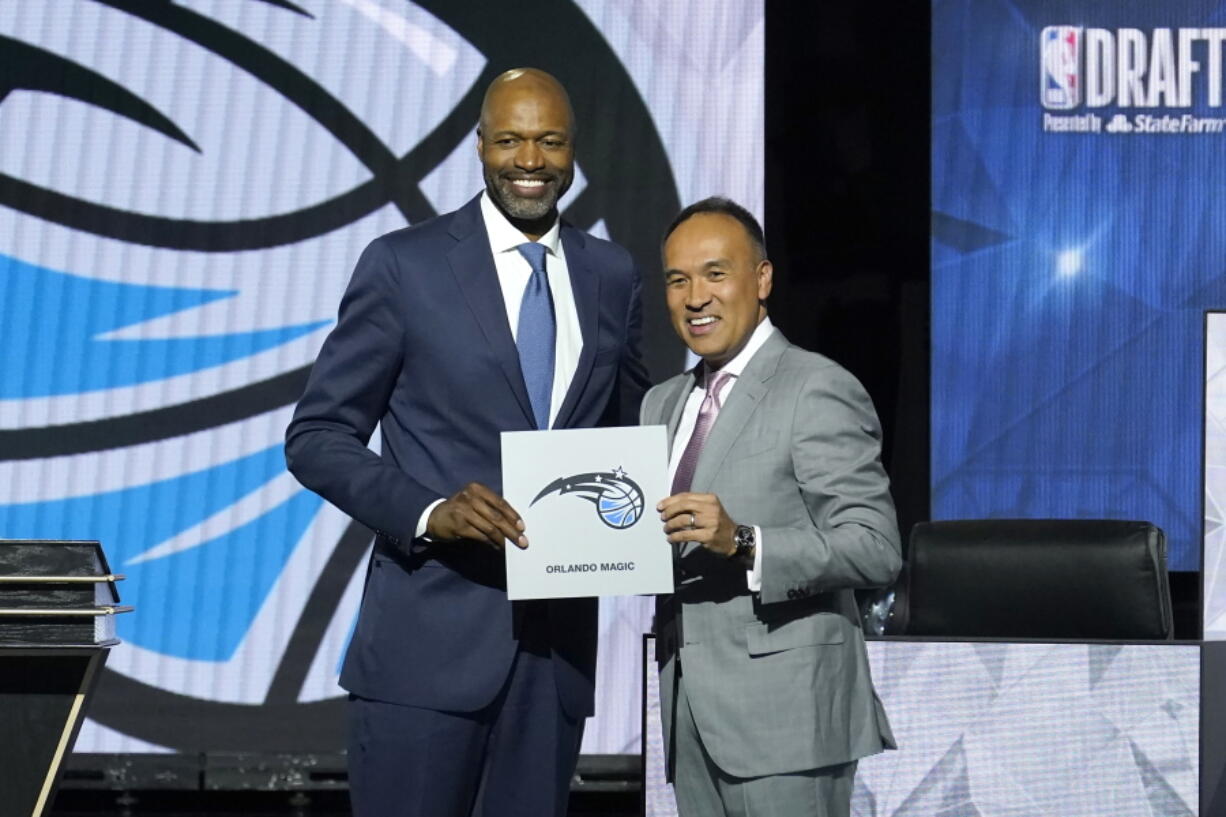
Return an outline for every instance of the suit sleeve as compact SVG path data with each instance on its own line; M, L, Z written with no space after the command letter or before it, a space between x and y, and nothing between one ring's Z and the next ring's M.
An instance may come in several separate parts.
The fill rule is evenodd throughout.
M601 423L606 426L629 426L639 424L641 405L650 382L642 356L642 307L641 302L642 280L640 271L635 263L631 271L631 282L625 327L625 342L619 362L615 390Z
M372 432L385 413L401 370L404 345L399 305L401 301L396 260L384 241L376 240L362 254L340 306L337 325L326 339L287 431L285 451L288 469L305 486L357 520L392 539L411 538L424 507L439 497L366 447Z
M838 589L882 586L894 581L901 567L901 543L887 477L881 462L881 429L870 399L858 381L841 367L829 366L815 372L800 389L791 427L791 458L798 489L807 512L807 524L795 527L763 527L762 602L771 603Z

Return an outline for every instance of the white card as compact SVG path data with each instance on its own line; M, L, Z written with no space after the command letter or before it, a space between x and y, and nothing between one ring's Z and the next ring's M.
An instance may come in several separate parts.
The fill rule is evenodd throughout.
M668 495L667 439L665 426L502 432L503 496L523 516L529 547L524 551L508 543L506 550L508 596L511 600L668 593L673 591L672 553L654 506Z

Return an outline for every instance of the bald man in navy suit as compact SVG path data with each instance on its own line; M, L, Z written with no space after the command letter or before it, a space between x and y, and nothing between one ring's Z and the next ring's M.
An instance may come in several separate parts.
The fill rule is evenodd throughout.
M360 817L564 815L584 719L593 713L596 600L508 601L503 546L530 547L531 532L501 495L500 432L634 424L647 379L640 358L640 275L626 250L560 221L556 203L573 179L574 123L569 99L556 78L535 69L515 69L498 77L486 93L477 136L487 189L459 210L378 238L364 251L340 306L338 323L325 342L288 430L286 452L290 469L303 484L377 532L361 610L340 680L350 694L349 766L354 813ZM376 424L381 424L381 455L366 448Z

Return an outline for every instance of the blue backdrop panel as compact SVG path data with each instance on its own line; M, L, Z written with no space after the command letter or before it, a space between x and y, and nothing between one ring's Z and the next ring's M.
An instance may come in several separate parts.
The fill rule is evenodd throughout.
M1148 519L1167 530L1173 569L1195 569L1199 563L1202 310L1226 304L1226 197L1226 110L1222 104L1226 4L1218 2L1005 2L1001 0L950 0L933 6L932 235L932 497L934 517L1119 517Z

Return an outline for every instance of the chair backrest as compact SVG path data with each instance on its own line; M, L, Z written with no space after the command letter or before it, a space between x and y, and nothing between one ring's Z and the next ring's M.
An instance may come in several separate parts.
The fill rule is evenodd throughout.
M1172 613L1167 573L1165 535L1150 523L1114 520L984 519L917 523L911 530L908 559L888 633L948 637L1159 640L1173 638Z

